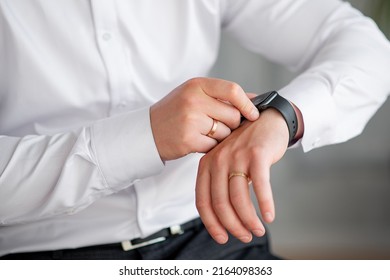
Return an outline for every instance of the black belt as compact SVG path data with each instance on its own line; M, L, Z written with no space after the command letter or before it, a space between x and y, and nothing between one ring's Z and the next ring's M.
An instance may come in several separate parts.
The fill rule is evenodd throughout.
M67 249L51 251L34 252L24 253L17 253L4 256L0 257L0 259L48 259L57 258L56 256L61 254L69 250L73 251L98 250L106 249L111 250L121 250L128 251L139 248L158 243L166 240L171 237L178 236L188 231L193 230L197 230L201 229L202 225L200 218L197 218L181 225L174 225L168 228L163 229L145 238L138 238L131 240L124 241L119 243L96 245L91 246L72 249Z
M122 250L127 251L139 248L158 243L162 242L171 237L183 234L184 232L198 227L202 224L201 219L197 218L181 225L174 225L168 228L165 228L147 237L143 238L138 238L131 240L121 241Z

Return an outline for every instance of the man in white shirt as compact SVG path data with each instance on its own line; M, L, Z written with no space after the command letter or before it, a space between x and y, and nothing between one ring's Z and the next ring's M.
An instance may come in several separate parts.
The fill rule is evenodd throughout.
M269 173L271 165L282 158L288 146L297 141L304 151L346 140L359 134L371 117L386 99L390 90L390 45L372 21L339 0L301 0L232 0L100 1L0 0L0 257L12 258L272 258L263 226L249 197L248 181L252 181L263 220L271 223L275 216ZM260 115L244 90L233 82L199 77L206 76L216 58L222 29L249 49L300 73L293 81L278 91L296 115L297 132L291 133L291 119L276 109L265 109ZM241 114L247 119L241 124Z

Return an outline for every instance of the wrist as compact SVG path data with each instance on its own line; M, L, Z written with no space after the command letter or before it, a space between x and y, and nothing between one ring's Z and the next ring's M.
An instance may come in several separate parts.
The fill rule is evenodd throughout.
M281 96L275 91L271 91L266 93L259 95L251 99L253 103L260 112L266 111L272 108L279 112L284 119L288 129L289 134L288 141L288 146L292 145L303 135L302 129L299 125L298 114L301 123L303 123L301 114L298 108L290 102ZM298 135L298 130L300 132Z
M247 121L243 124L243 129L249 133L253 133L256 145L260 145L267 148L265 149L274 155L269 157L273 159L272 163L276 162L274 159L282 156L286 150L288 146L289 142L289 132L288 127L284 118L281 113L277 110L273 108L270 108L261 112L260 116L257 120L253 122Z

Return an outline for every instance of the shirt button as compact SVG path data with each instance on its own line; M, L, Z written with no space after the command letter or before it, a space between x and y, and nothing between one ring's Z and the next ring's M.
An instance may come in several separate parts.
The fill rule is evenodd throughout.
M105 41L109 41L111 38L112 37L110 33L104 33L102 36L103 40Z

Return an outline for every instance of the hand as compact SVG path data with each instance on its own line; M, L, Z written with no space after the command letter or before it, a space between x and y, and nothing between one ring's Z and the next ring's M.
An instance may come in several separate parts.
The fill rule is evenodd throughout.
M160 156L164 161L179 158L193 152L207 152L228 136L235 129L240 125L241 114L251 121L256 120L259 115L258 111L243 90L235 83L223 80L207 78L194 78L182 84L161 100L152 106L150 111L151 119L151 123L154 139ZM218 121L217 125L217 129L213 135L208 135L214 124L214 120Z
M275 211L270 181L270 169L273 164L282 158L288 146L289 133L285 121L280 113L273 109L268 109L262 113L256 122L246 122L222 142L202 158L199 164L196 188L196 205L204 225L214 240L221 244L227 242L228 238L227 231L244 242L250 242L252 238L252 233L259 237L265 233L265 229L257 214L250 196L248 180L242 176L235 176L228 180L230 172L244 172L251 178L263 220L268 223L274 221Z

